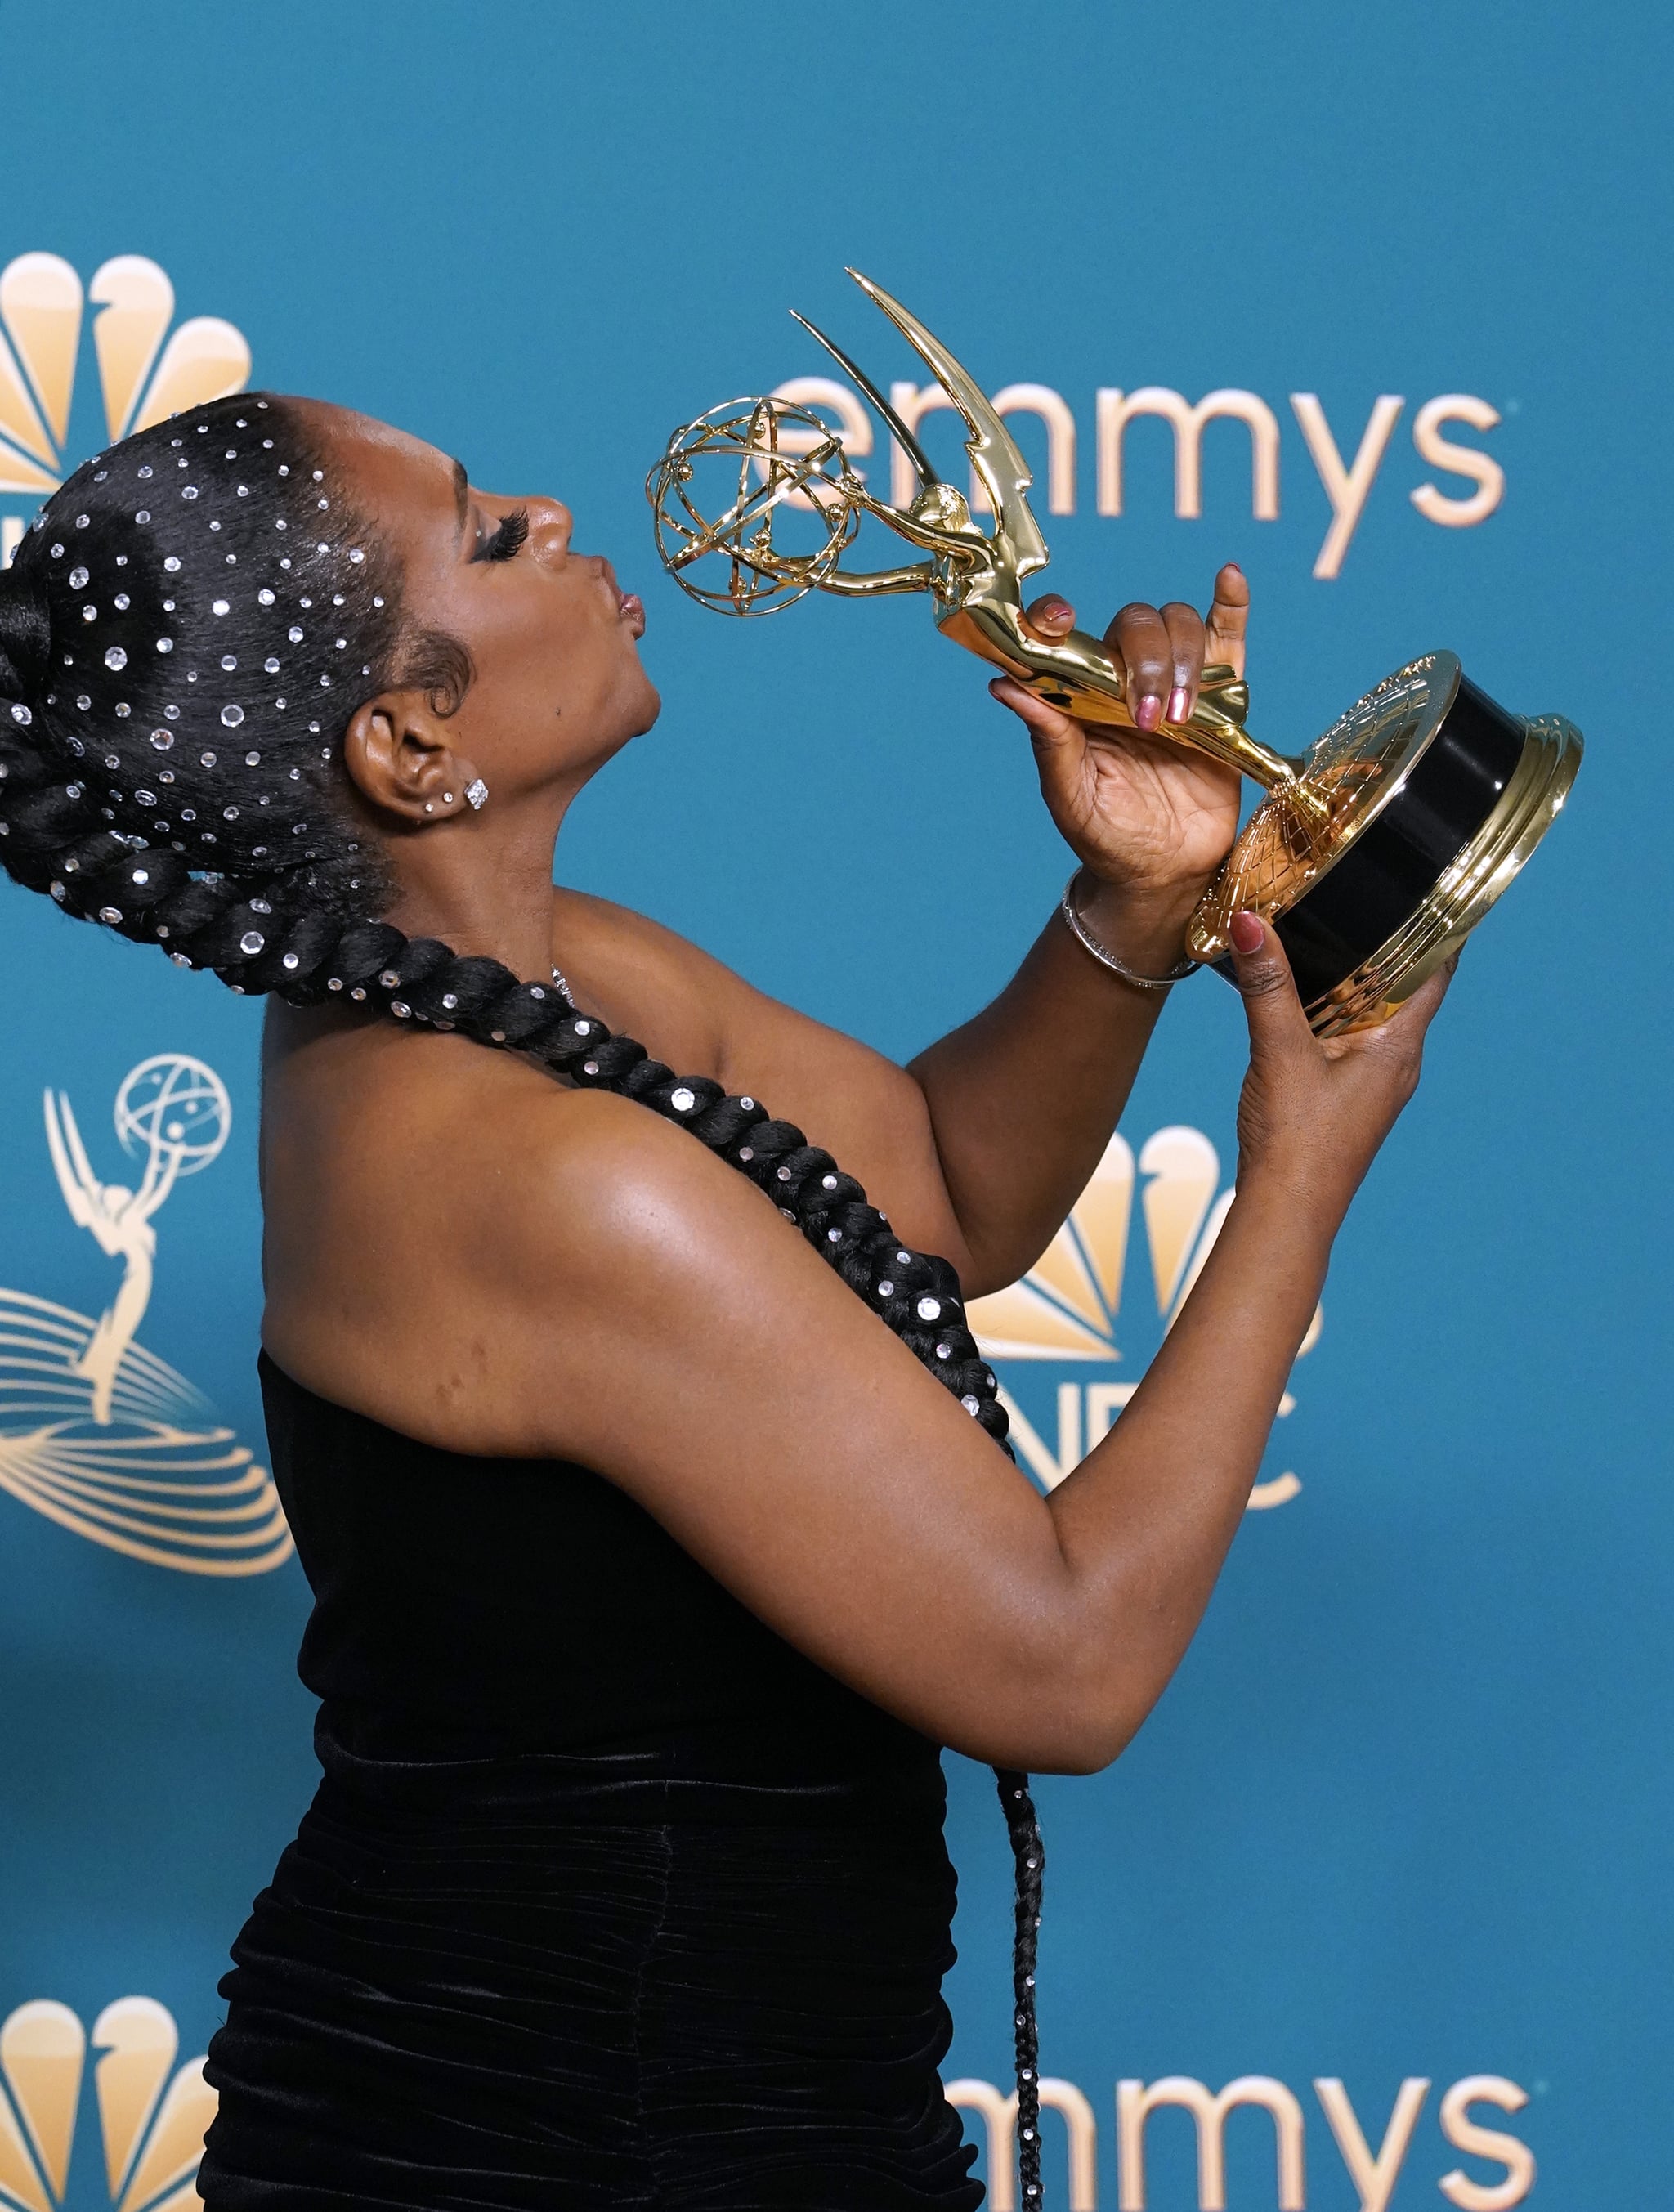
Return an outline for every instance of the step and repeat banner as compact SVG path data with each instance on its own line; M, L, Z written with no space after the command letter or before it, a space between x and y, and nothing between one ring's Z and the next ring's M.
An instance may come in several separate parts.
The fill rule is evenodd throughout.
M1669 461L1665 24L1627 6L1233 6L771 9L305 0L273 10L3 0L5 194L0 200L0 550L68 469L130 428L247 384L338 398L433 439L494 489L553 489L646 600L662 722L588 793L565 831L559 872L689 933L766 988L903 1058L994 992L1052 910L1069 863L1037 799L1025 738L916 602L806 604L773 623L716 621L659 574L641 484L674 425L736 394L782 389L842 428L857 465L901 497L903 459L785 309L804 309L860 357L955 482L964 459L917 362L842 275L858 264L922 315L994 393L1031 461L1055 586L1097 628L1128 599L1204 598L1223 559L1251 577L1252 726L1294 751L1393 665L1440 646L1515 711L1568 714L1590 748L1566 818L1465 957L1418 1094L1350 1218L1210 1619L1155 1717L1113 1771L1040 1788L1049 1861L1040 1985L1050 2201L1081 2212L1648 2207L1668 2201L1670 1684L1665 755ZM0 2208L180 2212L213 2100L198 2072L228 1943L312 1794L311 1707L293 1672L308 1598L269 1475L253 1370L262 1304L256 1154L260 1010L0 884ZM1118 1421L1225 1218L1244 1045L1237 1000L1212 975L1176 991L1119 1134L1048 1253L979 1315L1029 1475L1051 1487ZM949 2083L1008 2212L1010 1860L986 1771L949 1759L961 1893Z

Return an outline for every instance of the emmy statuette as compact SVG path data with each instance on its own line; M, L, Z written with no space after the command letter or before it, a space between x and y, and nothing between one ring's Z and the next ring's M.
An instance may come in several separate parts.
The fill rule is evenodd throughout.
M1438 650L1405 665L1365 694L1299 757L1277 753L1247 732L1248 687L1225 666L1206 668L1192 714L1152 734L1235 767L1265 793L1195 912L1186 938L1191 956L1230 974L1227 929L1240 909L1262 915L1284 943L1313 1030L1325 1036L1381 1023L1455 950L1518 873L1562 807L1579 767L1583 740L1565 719L1514 717L1470 683L1453 653ZM905 509L878 500L851 466L838 434L814 412L768 397L729 402L676 430L647 481L659 555L676 582L706 605L740 617L772 612L816 589L839 594L928 593L937 629L1047 702L1089 725L1135 729L1120 672L1101 641L1083 630L1046 640L1027 624L1022 580L1048 565L1048 550L1026 498L1032 477L1003 421L964 368L902 307L866 277L848 272L916 349L964 422L973 474L995 521L985 532L963 492L940 479L918 441L866 375L822 331L797 316L875 407L918 473L919 491ZM842 564L866 516L880 520L923 557L892 568L858 572ZM816 545L799 552L774 544L775 526L810 514ZM700 505L699 475L715 489L713 513Z

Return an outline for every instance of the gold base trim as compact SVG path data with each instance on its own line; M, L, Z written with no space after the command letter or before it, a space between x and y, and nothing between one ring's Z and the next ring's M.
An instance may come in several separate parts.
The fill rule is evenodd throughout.
M1522 757L1487 819L1399 930L1338 985L1306 1007L1311 1028L1321 1038L1338 1036L1382 1024L1453 953L1525 866L1561 811L1575 779L1583 750L1580 734L1566 719L1555 715L1529 719Z

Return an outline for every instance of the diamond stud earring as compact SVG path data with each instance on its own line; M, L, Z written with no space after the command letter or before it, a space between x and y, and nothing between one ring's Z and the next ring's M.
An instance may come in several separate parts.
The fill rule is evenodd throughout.
M466 788L464 796L474 811L480 811L488 798L488 786L479 775Z

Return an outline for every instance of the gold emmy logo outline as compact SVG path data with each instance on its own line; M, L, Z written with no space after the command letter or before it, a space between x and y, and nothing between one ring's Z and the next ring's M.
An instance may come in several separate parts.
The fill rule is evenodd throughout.
M1186 1125L1169 1125L1153 1133L1136 1156L1121 1133L1114 1134L1084 1189L1041 1258L1016 1284L969 1302L967 1316L984 1355L992 1362L1119 1363L1123 1358L1117 1338L1130 1250L1135 1190L1138 1182L1156 1308L1165 1337L1198 1279L1233 1202L1234 1188L1220 1189L1220 1156L1206 1134ZM1294 1472L1254 1486L1250 1502L1256 1510L1285 1504L1302 1487ZM1297 1358L1311 1351L1323 1330L1323 1309L1317 1307ZM1125 1401L1137 1383L1105 1386L1103 1395L1113 1406ZM1288 1390L1278 1408L1282 1418L1293 1411L1295 1401ZM1009 1412L1017 1412L1009 1395L1002 1390Z
M131 1068L117 1091L113 1125L125 1151L146 1157L136 1189L95 1176L67 1093L48 1090L42 1099L47 1148L70 1218L124 1267L112 1304L97 1320L26 1292L0 1286L0 1488L61 1527L137 1561L203 1576L238 1578L274 1571L291 1555L293 1543L271 1476L190 1382L136 1341L154 1282L156 1214L179 1181L210 1165L223 1148L231 1126L231 1101L215 1071L189 1054L155 1054Z
M146 1996L128 1996L106 2006L94 2022L90 2044L100 2055L93 2069L110 2205L118 2212L189 2212L199 2204L195 2179L207 2129L216 2110L216 2094L203 2079L202 2055L176 2068L179 2035L167 2008ZM89 2038L70 2008L53 2000L35 2000L16 2008L0 2026L0 2206L6 2212L64 2212Z
M161 266L143 255L122 254L103 262L87 287L70 264L51 252L30 252L14 258L0 273L0 492L49 496L70 471L66 451L85 307L94 307L92 327L109 441L151 426L173 414L246 387L252 362L248 342L236 327L220 317L194 316L170 331L175 308L174 288Z

